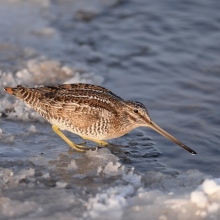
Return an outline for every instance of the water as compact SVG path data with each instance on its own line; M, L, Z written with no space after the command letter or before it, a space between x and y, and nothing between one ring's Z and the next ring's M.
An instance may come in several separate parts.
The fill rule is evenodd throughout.
M42 1L36 0L28 3L21 1L1 1L0 6L0 101L0 142L1 146L0 175L1 194L0 201L0 219L72 219L73 215L77 219L111 219L141 219L147 215L152 219L210 219L219 217L219 202L216 198L219 192L219 146L220 68L219 64L220 46L220 18L218 1L168 1L160 2L139 0L133 1ZM110 141L116 144L129 145L124 151L130 153L126 155L104 149L84 154L79 154L68 149L67 145L52 131L51 126L42 119L38 114L26 107L23 103L8 95L3 91L3 87L19 84L30 86L60 83L73 83L84 82L102 85L127 100L135 100L144 103L152 119L160 126L198 153L194 156L149 128L139 128L120 138ZM78 143L82 140L73 134L65 133L73 140Z

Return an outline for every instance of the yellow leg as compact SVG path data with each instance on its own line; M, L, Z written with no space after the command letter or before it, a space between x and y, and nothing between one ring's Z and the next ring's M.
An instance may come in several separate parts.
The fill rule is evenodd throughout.
M92 149L84 146L83 146L75 144L72 142L60 131L58 126L54 125L52 125L52 128L56 134L57 133L66 143L67 141L68 145L74 149L79 152L85 152L85 150L87 150Z
M99 144L99 146L102 145L100 146L105 146L106 147L110 145L109 143L104 141L95 139L82 136L80 137L83 138L83 139L95 142Z

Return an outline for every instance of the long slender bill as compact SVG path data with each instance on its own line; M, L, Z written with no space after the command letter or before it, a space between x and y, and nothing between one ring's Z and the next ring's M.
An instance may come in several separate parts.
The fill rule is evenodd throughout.
M185 145L181 143L181 142L165 131L152 121L151 121L148 126L159 133L165 137L169 139L180 146L181 147L188 151L189 152L193 155L197 154L196 153L196 152Z

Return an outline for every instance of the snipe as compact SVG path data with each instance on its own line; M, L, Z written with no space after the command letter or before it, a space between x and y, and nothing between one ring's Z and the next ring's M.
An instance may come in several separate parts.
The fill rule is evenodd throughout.
M120 97L116 95L109 90L103 87L87 84L65 84L61 85L49 86L33 88L28 88L18 85L17 88L6 87L5 90L23 101L33 108L42 116L51 123L54 131L70 145L74 149L81 152L88 149L86 146L78 145L70 141L60 130L67 130L80 136L84 139L96 142L100 145L106 146L110 144L102 140L115 138L119 137L138 127L143 126L150 127L172 141L191 153L192 155L197 153L169 134L152 121L145 107L142 103L133 101L125 101Z

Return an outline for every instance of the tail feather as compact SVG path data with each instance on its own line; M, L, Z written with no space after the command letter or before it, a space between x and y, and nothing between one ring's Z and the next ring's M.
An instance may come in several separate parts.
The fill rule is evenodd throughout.
M15 90L17 90L17 88L5 87L4 90L10 94L14 95Z

